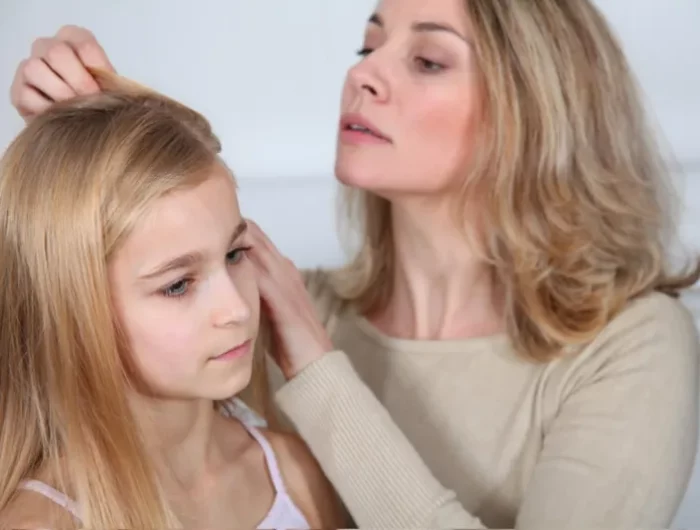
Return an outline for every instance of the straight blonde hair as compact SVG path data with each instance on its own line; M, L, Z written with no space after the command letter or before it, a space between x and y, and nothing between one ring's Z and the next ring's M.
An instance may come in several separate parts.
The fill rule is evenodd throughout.
M180 525L163 494L126 398L125 386L133 383L128 347L112 306L107 273L108 264L153 201L175 190L195 185L206 179L219 159L220 145L206 120L193 110L124 79L99 71L92 71L103 93L58 104L33 120L8 148L0 165L0 281L3 286L0 311L0 514L11 502L21 481L47 471L58 488L70 494L80 506L82 526L97 528L170 528ZM254 384L265 385L265 369L257 366ZM256 366L265 360L256 354Z
M516 350L526 358L544 362L559 356L568 347L589 342L632 299L656 290L674 295L695 283L700 275L700 265L696 262L683 271L673 273L668 265L666 242L674 237L674 204L668 170L645 116L642 100L626 58L604 18L589 0L465 0L464 5L470 20L484 106L475 157L464 181L456 219L463 226L465 205L480 205L480 233L467 232L505 290L507 331ZM361 235L359 249L347 267L335 272L332 278L337 294L365 313L383 310L392 296L394 257L390 202L370 192L345 188L341 189L342 221Z

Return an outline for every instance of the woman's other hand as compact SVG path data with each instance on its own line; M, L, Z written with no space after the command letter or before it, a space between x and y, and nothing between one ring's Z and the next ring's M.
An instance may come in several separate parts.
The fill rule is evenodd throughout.
M17 68L11 89L11 102L20 114L27 122L47 109L55 102L62 101L80 95L85 95L99 92L99 87L86 68L91 67L115 71L106 54L92 33L86 29L75 26L63 26L54 37L37 39L33 42L30 57L22 61Z
M288 380L293 378L307 366L334 348L331 341L318 316L305 287L302 276L294 264L280 253L266 235L255 223L248 221L248 235L251 246L250 257L256 269L259 283L260 295L264 310L269 317L273 332L271 354Z

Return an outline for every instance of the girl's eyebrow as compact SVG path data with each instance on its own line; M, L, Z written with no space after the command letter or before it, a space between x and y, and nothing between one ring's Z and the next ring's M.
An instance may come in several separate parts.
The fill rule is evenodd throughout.
M173 270L191 268L203 262L205 254L200 251L193 251L167 260L146 273L139 275L139 280L147 280L155 278ZM232 244L244 234L247 228L247 224L245 220L241 220L236 227L233 232L229 243Z

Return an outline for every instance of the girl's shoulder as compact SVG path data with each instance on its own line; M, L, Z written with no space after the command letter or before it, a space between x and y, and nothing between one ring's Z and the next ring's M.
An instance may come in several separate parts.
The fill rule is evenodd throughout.
M258 429L267 440L275 454L281 476L287 492L293 501L304 514L313 528L328 527L334 528L343 527L344 523L344 515L338 498L332 486L306 444L298 435L292 433L275 431L267 429Z
M6 508L0 512L0 528L27 529L62 529L77 528L77 522L68 511L46 497L29 490L18 490Z

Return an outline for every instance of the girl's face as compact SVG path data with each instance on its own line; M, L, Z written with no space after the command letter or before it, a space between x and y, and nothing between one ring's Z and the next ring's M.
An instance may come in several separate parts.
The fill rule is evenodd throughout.
M247 249L242 243L246 225L240 214L234 182L226 169L218 164L208 179L195 187L174 192L157 200L146 216L135 228L110 265L110 281L118 316L128 339L136 370L150 391L159 397L173 399L203 398L217 400L231 397L246 387L251 377L253 349L259 322L259 297L254 270L246 255Z

